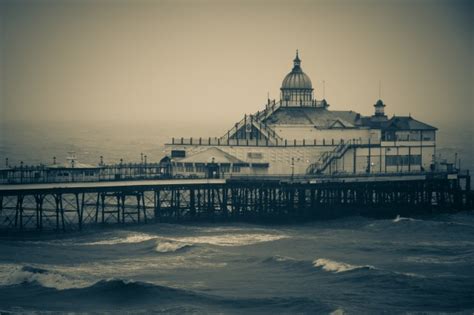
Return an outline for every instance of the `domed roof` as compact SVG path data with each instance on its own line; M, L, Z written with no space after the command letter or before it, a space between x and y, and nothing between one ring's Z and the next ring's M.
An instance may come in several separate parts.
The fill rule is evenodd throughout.
M283 80L281 89L308 89L312 90L312 83L309 77L302 70L300 65L301 61L298 56L298 52L297 50L296 57L294 60L294 66L291 72L285 76L284 80Z

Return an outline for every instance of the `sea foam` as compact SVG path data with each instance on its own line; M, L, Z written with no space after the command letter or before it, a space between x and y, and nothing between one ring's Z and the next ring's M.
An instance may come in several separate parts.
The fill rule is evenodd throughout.
M269 242L287 238L289 237L285 235L265 234L221 234L219 235L199 236L191 237L177 238L172 240L180 242L196 244L207 244L221 246L240 246L251 245L264 242Z
M4 286L13 285L17 285L23 283L37 283L43 287L54 288L60 290L75 288L83 288L92 284L90 282L68 276L55 272L30 266L13 266L8 273L3 273L0 277L0 285Z
M368 265L352 265L347 263L334 261L329 259L322 258L314 260L312 264L316 267L321 268L326 271L331 272L339 273L342 272L359 269L375 269L375 267Z
M139 243L159 238L157 237L159 236L142 233L134 233L128 235L124 237L116 237L108 239L93 242L85 243L80 244L82 245L106 245L127 244Z
M161 253L169 253L178 251L178 250L186 248L192 246L192 245L185 243L170 241L158 241L156 245L155 251Z
M420 221L412 218L406 217L401 217L400 215L396 215L398 216L392 221L395 223L397 223L403 221Z

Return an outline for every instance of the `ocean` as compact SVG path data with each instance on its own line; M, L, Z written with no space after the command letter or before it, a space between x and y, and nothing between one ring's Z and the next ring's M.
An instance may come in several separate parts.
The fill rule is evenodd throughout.
M6 313L35 313L39 314L76 313L114 314L118 313L211 314L273 314L450 313L473 314L474 307L474 213L467 212L410 218L401 217L379 220L355 217L293 225L213 224L154 224L112 229L90 229L80 233L15 237L1 237L0 242L0 311Z

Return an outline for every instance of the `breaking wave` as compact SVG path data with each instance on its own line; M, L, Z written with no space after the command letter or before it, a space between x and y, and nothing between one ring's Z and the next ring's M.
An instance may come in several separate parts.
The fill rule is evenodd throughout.
M208 244L213 245L230 247L234 246L238 246L253 245L259 243L276 241L277 240L288 238L289 237L285 235L265 234L221 234L219 235L210 235L190 237L178 238L169 238L171 239L180 242L196 244Z
M74 288L83 288L88 286L92 283L83 280L71 277L55 272L40 268L29 266L14 266L9 273L4 273L0 280L0 285L4 286L21 284L24 283L36 283L47 288L54 288L58 290L62 290Z
M251 245L259 243L275 241L281 239L288 238L288 236L279 234L230 234L204 235L184 237L159 237L161 236L142 233L134 233L123 237L117 237L80 244L83 245L107 245L130 244L146 242L152 240L159 240L163 243L158 243L156 248L158 252L165 252L174 251L183 247L186 245L199 244L206 244L220 246L240 246ZM174 246L177 248L173 250Z
M337 273L351 271L351 270L366 269L374 269L376 268L370 265L362 265L364 266L348 264L348 263L334 261L329 259L322 258L314 260L313 262L313 266L318 268L322 268L324 270L329 272L333 272Z
M185 243L170 241L158 241L155 248L155 251L161 253L168 253L177 252L177 251L186 249L192 247L193 245Z
M248 312L253 313L274 308L276 312L281 311L285 313L328 313L334 309L325 304L313 299L298 297L264 297L260 298L238 297L233 298L207 294L180 288L176 288L144 282L119 279L109 279L107 280L100 280L88 286L63 289L58 290L38 284L44 288L38 287L36 283L22 282L18 287L0 287L0 305L7 309L14 308L16 301L28 296L29 305L45 310L65 312L72 309L76 311L105 310L115 310L127 309L133 312L138 309L143 313L154 312L163 313L228 313L242 308ZM49 272L37 268L36 273ZM7 290L10 296L8 299L4 294Z
M130 244L139 243L159 238L157 237L159 236L142 233L135 233L128 235L125 237L116 237L109 239L102 240L93 242L83 243L80 245L107 245L126 244Z
M401 217L400 215L396 215L398 216L394 219L393 220L394 223L396 223L404 221L411 221L409 222L421 221L419 220L407 217Z

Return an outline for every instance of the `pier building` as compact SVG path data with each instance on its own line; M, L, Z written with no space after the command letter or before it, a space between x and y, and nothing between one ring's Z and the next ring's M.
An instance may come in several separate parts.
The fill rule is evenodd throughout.
M373 115L365 116L351 110L343 111L331 109L326 99L316 100L311 78L302 70L301 61L297 51L291 71L283 78L279 100L270 100L256 113L245 116L221 136L212 138L174 138L166 146L166 153L171 159L173 176L224 177L235 175L312 175L392 173L405 173L435 171L436 128L409 116L396 116L388 117L385 113L386 104L380 99L375 102Z

